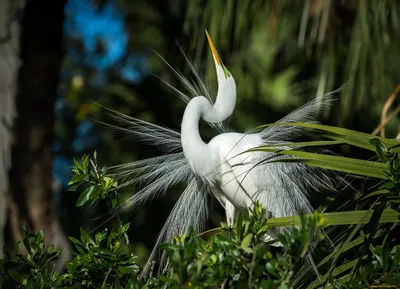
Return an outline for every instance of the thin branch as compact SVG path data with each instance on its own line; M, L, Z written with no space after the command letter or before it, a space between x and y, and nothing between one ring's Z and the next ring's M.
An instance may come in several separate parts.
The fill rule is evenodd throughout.
M106 282L110 273L111 273L112 269L113 268L109 268L109 270L107 272L103 281L101 289L104 289L106 284Z
M223 227L219 227L211 229L210 229L206 231L202 232L198 234L198 238L200 236L208 235L207 234L220 231L223 230Z
M227 281L228 280L227 277L221 285L221 289L224 289Z
M126 232L124 232L124 234L125 240L131 254L132 256L133 254L133 249L132 249L130 241L128 236ZM119 224L122 226L122 222L117 211L116 211L115 207L113 207L113 211L116 218Z
M249 275L248 285L249 289L252 288L252 281L253 273L255 265L256 254L257 253L253 252L252 257L250 268Z
M381 121L377 128L372 132L372 135L377 135L380 131L383 138L385 136L385 132L384 128L387 123L398 113L399 105L396 109L394 114L393 112L389 117L387 117L387 113L389 109L392 105L397 95L400 91L400 83L396 88L395 90L385 103L382 109L381 116Z
M386 119L384 119L383 123L382 123L376 128L372 134L375 135L380 131L381 131L381 136L384 137L385 137L384 132L384 128L388 122L396 116L400 111L400 105L398 105L394 111L394 112L389 115Z

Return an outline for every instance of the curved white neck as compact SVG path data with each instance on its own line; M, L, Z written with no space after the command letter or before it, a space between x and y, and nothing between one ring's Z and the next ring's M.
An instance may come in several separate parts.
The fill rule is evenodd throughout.
M214 109L210 102L204 96L198 96L191 100L186 107L183 117L181 127L181 141L185 157L193 171L197 174L201 176L208 173L209 165L209 160L205 160L205 157L210 155L209 149L207 144L203 142L199 132L199 126L200 118L203 117L206 112Z
M233 77L230 77L222 83L219 82L216 102L213 106L205 97L201 96L194 97L187 105L183 116L181 128L181 141L185 157L190 166L195 173L200 176L206 176L217 166L219 160L217 154L218 152L210 150L209 146L203 142L199 132L199 124L200 118L212 123L221 122L227 118L233 113L236 103L236 86Z

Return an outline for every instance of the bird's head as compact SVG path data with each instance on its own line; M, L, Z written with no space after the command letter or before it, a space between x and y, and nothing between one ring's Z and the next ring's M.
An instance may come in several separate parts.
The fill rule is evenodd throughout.
M231 78L233 78L231 74L227 68L226 68L221 59L216 49L208 32L206 30L206 34L208 41L213 57L216 69L217 78L218 80L218 84L223 83L227 81Z
M234 79L232 75L223 63L214 45L208 32L206 30L206 34L208 41L209 45L211 49L213 57L216 70L218 86L218 91L215 104L214 103L215 114L219 119L223 118L224 119L230 116L233 112L235 108L236 102L236 84ZM204 118L208 121L214 122L213 120L214 118L206 115Z

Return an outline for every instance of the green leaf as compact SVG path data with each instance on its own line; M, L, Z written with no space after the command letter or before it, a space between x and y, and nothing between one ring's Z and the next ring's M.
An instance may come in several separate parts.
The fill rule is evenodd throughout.
M69 191L76 191L76 190L81 184L76 185L72 186L71 185L70 181L68 184L70 187L66 190Z
M344 272L348 271L354 267L357 263L358 259L356 259L342 265L335 268L332 272L332 276L334 277L339 275L343 273ZM328 280L329 274L326 274L322 276L321 279L317 279L308 285L307 289L319 288L321 288L317 286Z
M362 200L375 196L379 196L385 194L392 193L386 189L382 189L384 190L379 190L368 194L361 199Z
M236 226L236 230L237 238L239 238L239 240L242 236L242 227L243 217L241 213L239 213L238 217L237 215Z
M126 224L122 227L120 231L122 234L126 232L126 230L127 232L130 226L130 223L128 223Z
M362 210L357 211L351 211L328 213L321 213L320 215L323 221L326 226L341 225L351 225L358 224L361 220L363 224L368 223L372 215L372 211ZM275 218L271 218L267 220L268 226L272 228L275 227L284 227L301 226L301 216L289 216L287 217ZM379 223L396 223L399 219L400 213L395 210L391 209L385 209L382 214ZM304 217L312 217L312 214L308 214Z
M72 177L68 184L69 186L74 184L74 183L83 181L85 179L86 175L82 174L80 175L76 175Z
M10 269L8 272L8 273L11 277L14 280L21 284L25 281L27 276L24 274L19 273L18 271L14 269Z
M366 237L369 237L369 234L365 235L363 235L354 240L350 242L345 245L343 245L343 242L338 245L333 251L332 253L327 256L322 260L320 262L317 266L318 267L320 267L327 263L330 259L334 257L340 247L342 247L342 253L347 251L359 245L363 244L363 241L364 243ZM374 238L375 238L379 237L382 231L383 230L380 230L376 232Z
M120 242L118 241L114 243L114 247L113 252L115 255L117 253L119 248L120 248Z
M180 246L174 244L168 243L164 243L160 244L159 248L168 252L172 252L178 250L179 250Z
M109 177L104 177L103 179L105 183L103 187L104 187L105 190L109 190L110 188L115 187L113 188L117 187L118 183L113 179Z
M276 273L274 265L270 262L269 261L266 265L267 272L274 277L276 278L280 277L277 275L277 271Z
M257 235L261 235L260 234L265 232L267 230L268 226L268 224L266 224L259 228L258 232L257 230Z
M373 137L369 139L370 143L374 145L376 149L376 152L381 160L386 161L387 159L387 150L384 144L376 137Z
M43 238L43 230L40 230L37 234L35 239L35 243L38 244L42 242Z
M81 164L74 158L73 159L73 160L75 167L82 171L83 173L84 170Z
M29 241L28 237L24 237L23 240L24 245L29 254L33 254L32 248Z
M91 199L94 197L92 195L95 191L95 186L90 186L80 195L76 204L77 207L81 207L82 206Z
M400 246L396 246L398 247L395 247L395 251L393 259L393 268L399 268L400 264Z
M322 146L337 145L344 144L344 142L334 140L332 141L314 141L302 142L298 142L292 143L294 142L287 143L269 144L268 147L283 147L281 146L290 147L315 147Z
M80 238L82 242L82 243L84 246L86 242L87 243L91 240L90 236L87 231L82 228L80 228L80 236L81 234Z
M376 200L374 203L366 213L362 217L354 227L350 234L347 234L347 237L345 241L341 245L336 247L334 251L336 252L334 256L333 260L330 265L330 267L327 274L325 274L329 277L333 277L334 275L332 274L336 268L336 264L339 258L342 254L345 248L349 246L350 243L354 237L359 231L362 225L363 221L367 218L367 214L371 214L369 215L368 222L372 216L374 216L375 212L373 209L377 202ZM360 260L362 260L363 256L362 255L355 261L357 261L352 267L353 271L355 267L356 267ZM364 238L364 242L368 240L368 238ZM371 235L368 237L372 237Z
M375 147L370 143L369 139L376 136L348 129L338 127L319 124L311 123L283 123L279 123L269 124L261 126L261 128L272 126L287 126L302 127L314 129L322 131L329 133L330 134L325 134L325 136L334 140L369 150L375 151ZM392 140L380 137L376 137L384 144L388 147L398 145L398 143L396 140Z
M82 245L81 241L73 237L68 237L69 239L70 240L74 243L80 245Z
M383 183L379 188L381 189L385 189L390 190L394 189L396 185L391 181L387 181Z
M89 162L89 155L84 155L82 159L82 163L85 170L88 168Z
M292 159L286 159L269 162L290 162L301 163L312 166L358 175L387 179L385 172L389 170L388 164L378 162L368 161L345 157L328 155L313 153L295 150L285 150L274 148L268 146L264 146L246 151L242 154L255 151L262 151L285 155L293 156L298 158Z
M137 283L137 279L135 274L132 274L132 275L127 284L125 287L125 289L134 289L138 288Z
M392 288L397 288L400 283L400 275L395 273L391 273L391 274L386 275L382 277L381 282L387 286L385 287ZM393 286L388 286L391 285Z
M253 234L251 233L249 234L247 234L243 239L241 244L241 248L243 249L247 249L249 246L252 240Z
M79 259L80 257L78 256L76 257L72 260L73 261L68 262L66 266L68 270L69 273L71 274L75 274L77 266L78 266Z
M124 274L129 274L131 271L132 270L128 267L124 266L119 266L118 265L117 270Z

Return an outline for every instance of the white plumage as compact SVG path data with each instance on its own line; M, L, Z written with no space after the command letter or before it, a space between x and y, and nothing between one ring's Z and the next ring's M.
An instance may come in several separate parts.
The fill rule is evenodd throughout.
M164 195L170 187L182 182L188 185L176 203L159 235L156 245L144 270L144 274L149 273L151 262L157 258L159 243L172 240L174 235L186 233L191 226L200 233L208 217L208 198L212 193L225 209L228 224L232 224L236 210L246 210L258 200L273 218L312 212L313 208L310 202L312 195L326 189L333 189L337 177L334 173L297 163L277 162L277 160L289 157L265 152L242 152L267 144L284 144L293 141L303 130L297 127L272 126L259 131L251 131L247 133L223 133L224 127L221 123L233 113L236 102L236 84L233 77L223 64L207 33L216 68L218 83L218 92L214 106L206 87L189 61L189 65L196 78L195 84L173 69L172 70L193 98L169 85L181 99L188 103L183 116L181 133L176 131L127 116L111 110L111 114L118 123L113 127L135 136L137 140L157 147L166 154L161 156L112 167L115 176L121 177L123 186L134 185L136 193L122 205L124 209L135 209L147 202ZM285 117L281 122L314 122L317 112L323 107L330 105L332 98L325 96L314 100ZM202 118L220 133L207 144L203 141L199 132L199 122ZM161 259L161 269L165 262L165 254Z

